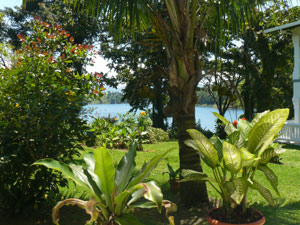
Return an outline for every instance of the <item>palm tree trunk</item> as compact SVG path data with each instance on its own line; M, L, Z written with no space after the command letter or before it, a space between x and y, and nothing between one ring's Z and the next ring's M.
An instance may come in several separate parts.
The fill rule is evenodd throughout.
M183 114L176 116L175 120L178 128L179 155L180 159L180 169L189 169L202 172L202 168L200 163L200 159L199 155L197 151L185 145L184 141L192 138L189 135L186 131L188 129L195 128L195 110L194 110L188 114ZM181 184L180 197L183 204L187 206L199 204L201 202L208 202L208 199L206 185L205 183L193 182L186 182ZM195 108L195 106L191 106L190 108Z

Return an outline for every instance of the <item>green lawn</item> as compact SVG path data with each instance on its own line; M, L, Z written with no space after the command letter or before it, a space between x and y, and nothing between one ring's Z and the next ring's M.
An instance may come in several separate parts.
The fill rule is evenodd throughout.
M282 155L282 164L270 164L270 166L278 176L279 180L279 189L281 196L276 196L273 191L276 202L276 206L272 207L255 191L250 191L249 200L252 206L257 208L266 216L266 225L300 225L300 146L285 145L287 152ZM178 151L178 146L177 142L166 142L148 145L144 145L144 152L137 152L137 167L141 167L143 163L157 154L170 148L174 148L174 150L168 154L168 161L175 169L179 167ZM175 214L176 225L182 224L191 225L208 225L203 218L206 212L209 208L205 205L190 209L185 209L179 204L179 211ZM35 224L48 225L52 224L49 214L46 219L42 214L31 217L21 218L18 217L14 218L8 217L0 213L0 225L31 225ZM167 171L167 160L163 160L150 176L150 178L157 181L162 187L166 199L170 199L178 204L179 202L179 195L173 194L168 191L168 175L162 173ZM85 214L83 210L69 206L61 208L61 225L82 225L89 217ZM136 212L142 222L146 225L163 225L168 223L162 214L160 216L156 210L144 211ZM70 182L69 188L62 188L61 191L65 197L87 197L81 189ZM116 164L127 151L119 150L110 150ZM263 179L263 174L258 173L257 180L269 187L268 182ZM209 195L214 198L218 196L212 188L208 186ZM93 151L91 148L86 148L82 155L86 152ZM204 171L208 173L210 172L208 167L204 166ZM78 164L82 158L81 156L78 160Z
M275 192L272 192L275 198L276 206L272 207L259 195L259 193L251 190L249 194L249 200L251 205L259 209L265 216L267 221L266 225L300 225L300 149L298 146L286 145L287 152L281 155L282 160L280 161L284 164L269 164L272 169L278 177L279 181L279 190L282 196L276 196ZM174 148L174 151L168 154L168 160L163 160L155 170L151 174L150 178L154 180L161 185L166 196L177 202L178 195L171 195L168 191L168 175L162 173L167 171L167 162L169 162L175 169L179 167L178 148L177 142L165 142L161 143L144 145L144 152L138 152L136 157L137 167L141 167L143 163L157 154L170 148ZM119 161L126 151L122 150L110 150L111 153L116 163ZM62 190L70 196L74 195L78 196L83 195L81 191L72 187L67 190ZM258 171L256 178L260 183L264 184L271 189L271 187L268 182L264 179L264 175ZM218 196L214 190L208 185L209 196L216 197ZM151 219L144 221L147 225L156 224L152 216ZM203 168L206 173L210 173L210 169L204 165ZM93 149L87 148L84 152L93 151ZM202 225L207 223L198 223Z

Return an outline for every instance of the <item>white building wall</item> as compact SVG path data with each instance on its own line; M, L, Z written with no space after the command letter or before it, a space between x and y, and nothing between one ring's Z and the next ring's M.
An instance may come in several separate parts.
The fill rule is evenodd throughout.
M293 81L293 101L294 109L295 113L294 122L299 123L300 121L300 27L298 27L293 30L293 35L292 37L294 49L294 62Z

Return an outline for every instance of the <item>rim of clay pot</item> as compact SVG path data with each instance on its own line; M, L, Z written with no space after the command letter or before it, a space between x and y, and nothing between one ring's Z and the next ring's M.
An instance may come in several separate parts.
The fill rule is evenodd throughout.
M211 225L261 225L265 224L265 218L261 212L254 208L251 209L253 209L259 214L263 217L257 221L251 223L243 224L238 223L240 224L228 223L222 222L218 220L211 218L210 215L211 212L222 208L223 207L218 207L220 208L215 208L209 211L206 215L206 219L209 223Z

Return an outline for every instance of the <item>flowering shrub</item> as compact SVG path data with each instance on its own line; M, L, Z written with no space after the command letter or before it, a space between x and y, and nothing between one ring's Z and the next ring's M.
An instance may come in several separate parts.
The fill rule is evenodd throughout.
M32 28L31 36L25 37L20 34L17 36L22 43L21 49L17 51L18 60L8 68L0 68L0 181L0 197L1 207L9 208L16 213L21 211L25 206L32 210L33 206L43 202L45 194L51 196L57 191L57 185L63 186L67 184L58 174L51 173L45 168L36 169L30 166L35 161L42 158L49 157L65 161L73 158L81 147L79 143L83 140L86 127L85 122L78 117L86 98L101 97L101 80L97 77L80 73L78 68L87 63L92 49L91 45L75 45L73 37L60 26L51 25L36 18L31 24Z

